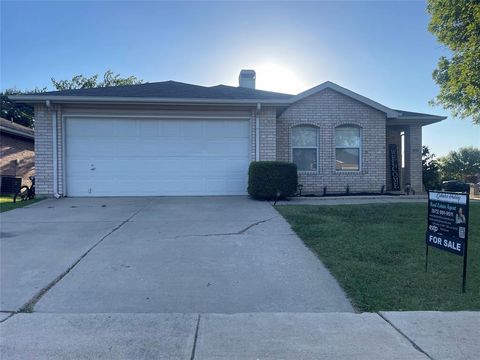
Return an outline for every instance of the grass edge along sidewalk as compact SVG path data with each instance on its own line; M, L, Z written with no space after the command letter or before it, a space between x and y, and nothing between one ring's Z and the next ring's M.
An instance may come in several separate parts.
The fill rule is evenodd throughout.
M18 201L15 203L13 203L13 196L2 196L4 195L0 196L0 213L3 212L12 210L18 208L24 207L28 205L30 205L39 201L43 200L43 198L37 198L30 200L22 201Z
M480 218L480 202L470 202L469 256L466 294L461 294L461 285L463 258L434 248L430 248L429 265L429 273L424 272L425 250L425 236L427 217L427 203L348 205L325 206L321 205L286 205L276 206L277 211L289 222L292 228L312 251L317 254L344 289L355 307L360 311L399 311L430 310L443 311L480 310Z

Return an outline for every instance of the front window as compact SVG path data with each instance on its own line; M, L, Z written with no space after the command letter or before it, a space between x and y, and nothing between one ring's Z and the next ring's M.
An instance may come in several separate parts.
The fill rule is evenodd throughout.
M297 166L298 171L317 171L318 140L317 128L313 126L297 126L292 129L292 157L293 161Z
M341 171L360 171L361 146L361 129L356 126L340 126L335 129L336 157L336 170Z

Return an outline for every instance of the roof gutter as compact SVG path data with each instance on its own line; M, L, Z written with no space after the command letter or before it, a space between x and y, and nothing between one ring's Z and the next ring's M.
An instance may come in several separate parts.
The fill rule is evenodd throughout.
M260 121L259 114L261 109L261 105L262 104L258 103L255 112L255 159L256 161L260 161Z
M23 131L10 128L3 126L0 125L0 132L3 132L18 136L30 139L34 139L34 134L31 134L23 132Z
M259 103L277 105L285 104L289 104L290 100L278 100L246 99L209 99L187 98L167 98L145 97L118 97L96 96L70 96L48 95L10 95L9 99L17 102L30 103L42 103L48 101L59 103L100 103L147 104L170 104L215 105L238 105L255 106Z

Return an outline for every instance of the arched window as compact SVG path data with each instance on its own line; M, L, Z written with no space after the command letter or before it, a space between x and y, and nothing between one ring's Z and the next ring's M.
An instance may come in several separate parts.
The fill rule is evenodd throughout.
M292 160L297 166L298 171L317 171L318 145L318 128L310 125L301 125L292 128Z
M336 170L341 171L359 171L361 165L360 161L361 157L361 128L353 125L342 125L335 128L336 164Z

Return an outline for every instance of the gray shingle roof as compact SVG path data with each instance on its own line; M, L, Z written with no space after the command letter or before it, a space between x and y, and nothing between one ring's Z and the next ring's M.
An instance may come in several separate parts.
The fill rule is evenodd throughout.
M386 113L388 118L428 122L433 123L446 118L441 116L392 109L340 86L328 81L297 95L266 91L241 87L222 85L208 87L173 81L164 81L133 85L57 91L9 96L13 101L32 103L46 101L100 102L105 101L114 102L129 99L136 102L145 102L152 101L160 103L172 101L176 103L187 102L216 103L214 102L224 103L241 103L250 104L254 102L261 102L288 105L319 91L329 88L348 96Z
M254 89L221 85L207 87L171 81L157 82L134 85L69 90L38 93L39 96L51 95L60 96L80 96L111 97L141 97L164 98L193 99L222 99L229 100L233 99L238 100L285 100L290 98L294 95L258 90Z

